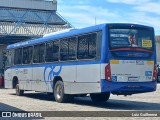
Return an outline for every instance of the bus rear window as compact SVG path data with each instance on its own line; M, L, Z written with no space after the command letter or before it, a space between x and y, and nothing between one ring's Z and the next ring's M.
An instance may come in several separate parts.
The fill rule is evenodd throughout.
M143 48L148 50L152 50L153 46L153 31L148 29L110 29L109 31L110 47L111 49L118 48L125 48L132 47L130 48L134 47Z

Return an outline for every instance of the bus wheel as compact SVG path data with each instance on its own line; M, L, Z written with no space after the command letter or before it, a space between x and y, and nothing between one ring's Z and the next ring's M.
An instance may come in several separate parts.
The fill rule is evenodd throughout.
M24 94L24 90L20 90L19 85L18 83L16 86L16 95L18 96L22 96Z
M54 96L56 101L60 103L65 102L66 102L71 99L71 96L70 96L66 94L64 94L64 85L62 81L57 81L54 87Z
M93 102L105 102L109 99L110 95L110 93L92 93L94 94L90 94L90 96Z

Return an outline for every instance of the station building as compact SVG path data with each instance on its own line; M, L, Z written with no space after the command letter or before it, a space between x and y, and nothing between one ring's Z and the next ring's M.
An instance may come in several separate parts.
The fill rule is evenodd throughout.
M3 71L3 56L6 51L6 46L10 44L22 41L39 38L46 34L74 27L58 13L57 10L57 0L48 1L44 0L0 0L0 50L0 73L4 72Z

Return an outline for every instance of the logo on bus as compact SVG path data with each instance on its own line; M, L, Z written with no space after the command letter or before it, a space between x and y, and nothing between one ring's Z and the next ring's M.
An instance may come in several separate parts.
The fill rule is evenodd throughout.
M52 81L53 80L55 76L59 76L60 72L61 74L62 66L59 66L49 65L45 67L44 72L44 80L47 85L48 80L49 81ZM51 82L51 84L52 84L52 83Z
M152 76L152 71L145 71L145 76Z

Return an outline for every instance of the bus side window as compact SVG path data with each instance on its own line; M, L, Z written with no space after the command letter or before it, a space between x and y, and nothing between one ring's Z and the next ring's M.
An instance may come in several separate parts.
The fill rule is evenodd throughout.
M71 60L75 60L76 58L76 37L72 37L74 38L69 38L62 40L61 39L60 50L60 60L62 61Z
M63 61L68 60L68 45L69 47L68 39L64 39L60 41L60 60Z
M39 62L42 63L45 61L45 44L43 43L44 44L40 44L39 47Z
M52 50L53 52L53 42L47 42L46 45L46 57L45 58L46 62L53 62L53 55Z
M59 41L53 41L53 61L58 61L59 59Z
M31 64L32 62L33 51L33 47L31 46L29 47L28 48L28 64Z
M33 63L39 63L39 45L35 45L34 47L33 56Z
M33 57L33 63L43 63L45 60L45 44L44 43L42 44L36 45L34 46Z
M89 49L88 47L89 51L88 56L90 58L95 58L96 56L96 46L97 34L91 34L89 37L89 41L88 39L89 45Z
M23 48L23 64L27 64L27 48Z
M69 39L69 52L68 50L69 54L68 52L69 58L69 60L75 60L76 58L76 46L77 42L76 41L76 37Z
M20 64L22 64L22 48L17 48L19 49L15 49L14 59L14 63L15 65Z
M7 66L7 67L12 65L12 54L13 54L11 50L7 50L6 55L7 58L5 60L5 66ZM4 55L3 57L5 57Z
M31 47L27 47L23 48L23 64L31 64L32 62L32 53L33 49L32 51L33 47L29 46Z
M77 55L78 59L92 59L96 57L96 46L97 34L95 33L90 34L81 36L78 37L78 51Z
M54 42L50 42L46 43L46 59L45 57L46 61L47 62L52 62L59 61L59 41L52 41Z

